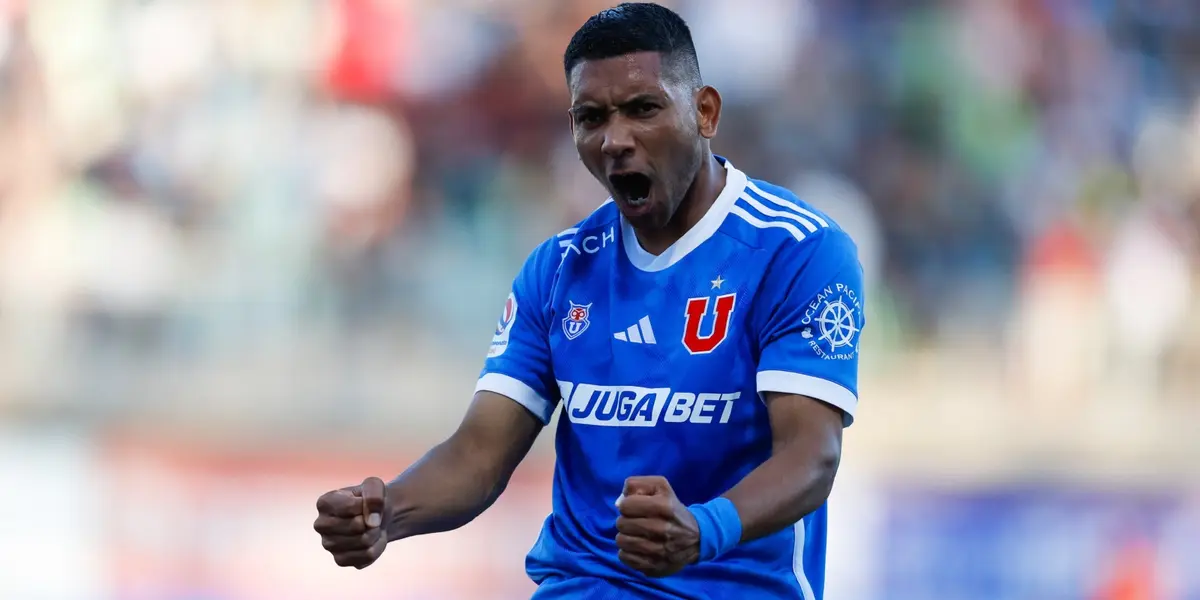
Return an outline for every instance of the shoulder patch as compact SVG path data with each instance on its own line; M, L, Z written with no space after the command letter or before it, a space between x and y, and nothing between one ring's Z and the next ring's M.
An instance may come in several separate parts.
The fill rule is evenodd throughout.
M861 294L854 286L839 282L827 286L818 291L817 295L807 307L802 322L804 327L800 333L816 355L827 360L849 360L857 357L859 349L858 338L864 324L864 316Z
M503 355L508 347L512 328L516 321L518 310L518 304L514 293L510 293L506 301L502 315L498 322L487 356L489 358L494 358Z

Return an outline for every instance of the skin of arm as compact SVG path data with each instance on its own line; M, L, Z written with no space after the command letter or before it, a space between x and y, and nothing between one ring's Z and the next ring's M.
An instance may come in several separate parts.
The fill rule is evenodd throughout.
M772 430L773 454L723 496L734 506L741 526L740 542L748 542L790 527L821 506L828 498L839 463L843 426L843 415L840 409L804 396L769 392L764 395ZM668 576L701 559L701 535L698 519L677 497L666 479L660 476L636 476L626 479L623 493L617 504L621 516L616 521L618 556L625 564L650 577Z
M418 535L454 530L470 522L491 506L504 490L513 472L528 453L544 425L539 419L515 401L495 393L480 390L475 396L461 424L447 440L436 446L386 487L391 511L387 532L389 542Z
M843 415L840 409L805 396L768 392L764 396L772 431L773 449L771 457L723 495L736 507L742 522L742 543L766 536L791 526L824 504L830 493L840 461L843 429Z

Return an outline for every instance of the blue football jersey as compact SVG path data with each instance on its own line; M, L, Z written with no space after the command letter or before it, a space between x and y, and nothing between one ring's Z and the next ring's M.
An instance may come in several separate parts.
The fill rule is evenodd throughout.
M826 507L811 513L793 527L739 546L715 560L693 565L670 577L651 579L625 566L616 556L616 502L627 476L664 475L685 506L712 500L730 489L772 454L772 435L762 393L774 391L809 396L841 409L849 426L857 405L858 344L864 323L862 273L854 243L837 225L784 189L747 176L722 157L727 177L724 189L704 218L661 255L646 253L613 202L606 203L578 225L537 247L517 276L499 322L477 388L510 397L547 423L559 409L552 512L526 562L528 574L540 587L533 598L790 598L810 600L823 598Z

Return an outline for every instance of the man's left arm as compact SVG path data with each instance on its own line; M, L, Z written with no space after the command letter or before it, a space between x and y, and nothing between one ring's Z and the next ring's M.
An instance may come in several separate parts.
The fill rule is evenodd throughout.
M793 525L805 516L821 507L829 496L840 461L843 424L843 411L823 402L799 395L769 392L764 394L772 431L773 448L771 457L723 495L735 508L741 524L740 542L746 542L770 535Z
M864 325L862 271L853 242L842 231L825 231L820 239L790 255L782 253L766 276L758 307L757 339L759 348L756 388L767 408L772 434L772 455L723 495L703 504L686 507L677 500L668 482L659 477L630 477L620 504L618 545L624 562L650 576L666 576L693 562L713 560L741 543L765 537L791 526L826 503L840 462L843 427L852 424L858 401L857 386L859 336Z
M724 495L734 505L742 523L741 541L752 541L790 526L823 505L831 490L841 456L842 429L852 423L858 402L858 367L859 339L865 323L862 270L854 243L842 230L827 230L802 254L781 253L766 278L759 308L758 337L760 348L757 373L757 389L767 407L772 433L772 456Z
M842 411L820 401L797 395L771 392L765 394L773 437L773 454L725 494L707 503L688 507L679 502L666 478L656 476L627 478L618 506L617 535L618 557L626 564L650 577L664 577L675 573L690 564L712 560L739 544L770 535L791 526L824 504L830 492L840 459L843 419Z

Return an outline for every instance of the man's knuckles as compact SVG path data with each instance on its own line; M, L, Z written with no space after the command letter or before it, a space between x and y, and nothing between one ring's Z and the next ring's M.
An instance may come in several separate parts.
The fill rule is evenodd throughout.
M634 476L626 479L624 486L624 493L627 495L653 495L670 491L670 487L665 477L659 476Z
M328 515L321 515L314 522L314 529L319 533L323 535L357 535L367 532L369 528L366 525L361 515L353 518L348 518L336 517Z
M665 558L666 553L666 549L662 543L658 542L654 542L641 537L623 534L617 534L616 541L618 548L624 550L638 554L642 556L659 560Z
M346 518L351 518L362 514L362 498L342 490L337 490L325 494L318 498L316 508L320 514Z
M622 501L619 507L620 514L627 517L636 518L670 518L671 514L669 498L661 496L627 495Z
M656 541L665 540L668 536L669 525L666 521L657 519L631 518L622 516L617 518L616 525L618 532L628 535L636 536Z

